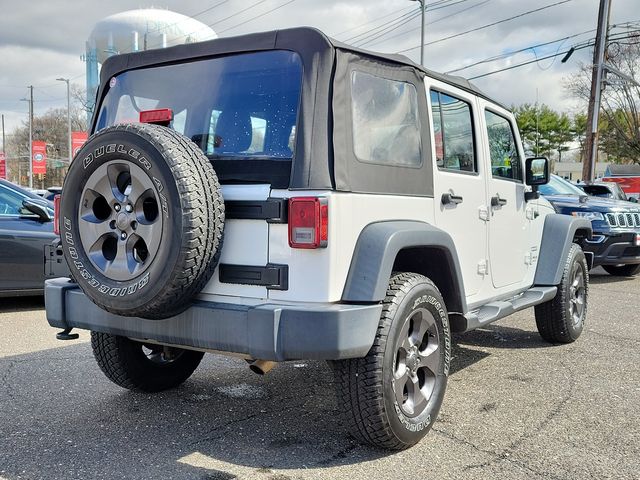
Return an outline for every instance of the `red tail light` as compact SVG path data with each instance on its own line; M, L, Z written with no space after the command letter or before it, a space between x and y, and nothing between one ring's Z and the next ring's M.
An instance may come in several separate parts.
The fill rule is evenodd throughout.
M60 217L60 207L61 195L59 194L55 196L53 201L54 205L54 232L56 235L60 235L59 221Z
M140 123L146 123L157 124L166 126L170 126L169 125L173 118L173 114L172 109L160 109L141 111L139 117Z
M328 240L328 202L327 198L307 197L289 198L289 244L292 248L313 249L326 247Z

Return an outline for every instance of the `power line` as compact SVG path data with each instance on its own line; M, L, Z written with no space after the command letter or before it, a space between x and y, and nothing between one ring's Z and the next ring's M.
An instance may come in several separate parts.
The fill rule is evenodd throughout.
M341 40L346 43L356 41L361 41L364 39L358 37L364 37L377 30L383 30L387 28L390 22L394 23L409 16L412 18L416 18L422 14L419 8L417 11L411 11L390 19L380 25L377 26L348 38ZM443 8L444 8L469 0L459 0L451 5L452 0L439 0L427 5L425 10L431 12ZM375 20L375 21L386 19L391 15L386 15ZM410 7L411 9L415 9L417 7Z
M565 55L569 50L561 52L557 52L544 57L538 58L492 71L483 74L470 77L469 80L473 80L478 78L482 78L494 74L528 65L540 61ZM581 42L573 46L575 52L576 51L594 46L595 38L592 38L587 41ZM632 33L640 32L640 29L627 32L611 35L609 40L615 40L629 38Z
M237 24L231 27L222 30L218 33L223 33L230 30L234 29L245 24L267 15L294 2L295 0L288 0L288 1L259 15Z
M405 25L415 19L421 16L421 11L411 12L411 15L406 18L402 19L402 18L387 24L382 27L378 27L375 32L372 32L365 36L355 41L356 42L351 41L351 43L363 45L368 43L371 41L381 37L392 31ZM350 41L349 39L344 42Z
M384 16L378 17L367 22L335 34L330 34L331 37L338 37L342 35L358 29L376 22L380 20L386 19L390 14L385 14ZM416 7L412 5L413 6L405 7L399 11L412 10Z
M465 8L456 12L440 17L437 19L426 23L427 26L431 25L460 14L472 9L483 5L490 2L492 0L484 0L479 3ZM386 38L379 42L375 42L371 45L368 41L366 45L374 46L398 37L406 35L417 30L420 30L420 26L413 28L396 34Z
M450 70L444 73L450 74L464 70L481 64L488 63L510 57L516 54L537 48L553 44L583 35L595 31L595 29L591 29L586 31L563 37L559 39L530 46L500 55L490 57Z
M426 43L425 46L438 43L484 29L509 21L547 9L567 3L573 0L561 0L561 1L535 9L527 11L517 15L510 17L475 28L445 37ZM420 45L398 51L397 53L403 53L414 50L419 49Z
M360 40L360 37L366 37L371 33L378 30L386 28L389 24L394 22L401 21L409 17L414 18L420 14L419 10L414 10L393 18L382 24L360 33L344 39L340 40L346 43Z

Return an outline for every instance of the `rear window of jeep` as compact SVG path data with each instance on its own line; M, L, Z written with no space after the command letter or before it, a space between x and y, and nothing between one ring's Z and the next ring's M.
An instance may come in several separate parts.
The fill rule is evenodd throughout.
M263 160L271 164L275 161L289 163L293 157L302 79L302 62L295 52L277 50L225 56L184 63L127 71L110 79L108 92L101 105L96 131L118 123L139 122L140 111L170 108L173 113L172 128L193 140L214 163L219 160L224 161L223 171L232 174L228 161L245 160ZM244 164L235 168L247 170Z

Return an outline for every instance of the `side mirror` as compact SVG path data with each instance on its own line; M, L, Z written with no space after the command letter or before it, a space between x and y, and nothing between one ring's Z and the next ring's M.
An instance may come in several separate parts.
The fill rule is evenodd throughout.
M39 217L40 221L47 222L52 220L52 219L47 210L46 206L40 203L34 199L27 198L22 201L22 205L25 209Z
M540 185L546 185L549 181L549 163L547 158L543 157L526 158L526 184L535 188Z
M638 198L634 197L629 197L628 200L629 201L633 203L639 203Z

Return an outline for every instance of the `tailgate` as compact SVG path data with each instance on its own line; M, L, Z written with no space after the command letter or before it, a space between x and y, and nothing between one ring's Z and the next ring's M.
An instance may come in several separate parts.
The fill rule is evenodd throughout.
M268 295L267 285L273 286L278 271L268 267L269 224L266 217L272 217L279 208L279 200L269 200L270 185L252 185L222 185L222 193L225 200L226 216L222 252L217 269L212 278L202 291L203 294L208 294L238 297L251 297L259 299L266 299Z

